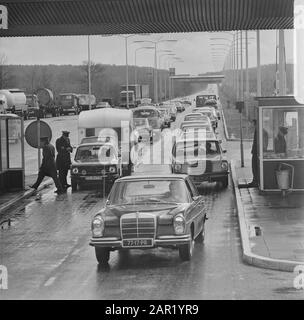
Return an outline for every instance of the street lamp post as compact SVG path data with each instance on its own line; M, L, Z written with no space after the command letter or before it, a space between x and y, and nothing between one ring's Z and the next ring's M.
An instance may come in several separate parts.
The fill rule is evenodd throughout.
M159 57L159 66L161 69L161 58L167 56L167 57L170 56L175 56L175 54L173 53L164 53L166 54L161 54ZM160 101L162 101L162 83L161 74L160 72L160 77L159 81L160 87L159 85L160 89ZM165 80L165 99L166 97L166 78Z
M137 84L137 52L144 49L154 49L154 47L150 46L146 46L144 47L140 47L136 49L135 50L135 62L134 60L135 64L134 64L135 66L135 72L134 76L135 84Z
M157 45L162 42L177 42L177 40L169 39L163 39L156 41L146 40L142 40L134 41L134 43L150 43L154 44L154 51L155 49L154 56L154 99L156 104L158 102L158 98L157 77Z
M91 106L91 68L90 51L90 36L88 36L88 85L89 101L89 109L90 111L92 107Z

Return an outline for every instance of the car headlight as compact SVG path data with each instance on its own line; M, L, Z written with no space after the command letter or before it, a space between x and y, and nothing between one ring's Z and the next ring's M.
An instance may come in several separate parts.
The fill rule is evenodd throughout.
M87 171L83 169L81 172L82 175L86 175L87 173Z
M78 174L79 171L77 167L76 167L72 169L72 173L77 174Z
M223 170L228 170L228 163L226 162L222 162L221 166Z
M182 215L178 215L174 217L174 221L173 222L175 234L178 235L184 234L185 230L185 220L183 216Z
M180 164L175 164L174 167L175 172L181 172L182 168L182 165Z
M115 166L111 166L109 169L110 174L111 173L115 173L116 171L116 167Z
M92 233L93 237L101 237L103 236L104 228L104 221L102 217L100 216L96 216L92 222Z

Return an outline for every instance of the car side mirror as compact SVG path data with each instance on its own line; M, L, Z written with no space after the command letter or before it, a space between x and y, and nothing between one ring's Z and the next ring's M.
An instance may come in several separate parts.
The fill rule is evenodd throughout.
M200 194L199 196L194 196L192 197L193 201L197 201L201 199L201 198Z

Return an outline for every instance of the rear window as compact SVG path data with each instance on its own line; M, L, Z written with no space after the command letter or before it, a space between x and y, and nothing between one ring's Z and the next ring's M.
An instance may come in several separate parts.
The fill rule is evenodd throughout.
M157 117L158 115L156 111L157 110L147 109L143 109L141 110L134 110L133 114L134 118L142 118L153 117Z

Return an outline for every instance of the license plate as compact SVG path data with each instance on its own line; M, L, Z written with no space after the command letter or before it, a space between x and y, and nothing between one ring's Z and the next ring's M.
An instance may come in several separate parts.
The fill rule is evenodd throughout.
M123 240L122 246L125 247L153 247L153 239L131 239L127 240Z
M86 179L84 180L101 180L105 177L103 176L89 176L84 178Z

